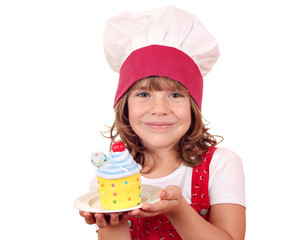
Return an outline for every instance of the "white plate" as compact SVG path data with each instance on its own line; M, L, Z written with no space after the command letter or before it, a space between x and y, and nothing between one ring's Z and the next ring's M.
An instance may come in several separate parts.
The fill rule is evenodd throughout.
M74 203L74 207L80 210L88 212L99 213L106 213L123 212L141 208L142 205L146 203L154 203L160 200L158 196L158 192L161 188L149 185L142 185L141 196L142 196L142 200L140 204L130 208L126 208L117 210L109 210L101 207L99 199L99 195L98 191L95 191L89 192L77 198Z

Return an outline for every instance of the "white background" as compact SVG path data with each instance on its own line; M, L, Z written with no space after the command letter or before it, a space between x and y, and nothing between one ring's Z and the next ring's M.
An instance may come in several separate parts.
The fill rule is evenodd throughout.
M102 44L104 26L107 19L124 11L138 12L161 6L172 5L182 8L198 16L203 24L216 37L222 54L211 73L206 76L203 101L203 116L211 122L212 133L224 136L225 140L221 145L232 149L242 157L246 175L247 209L247 240L286 239L302 239L302 159L301 149L302 137L302 69L303 43L302 28L303 16L300 1L258 0L251 1L235 0L181 0L126 1L122 0L100 1L84 0L21 1L5 0L0 2L0 102L1 106L0 129L0 180L1 188L0 239L96 239L94 229L86 224L73 207L73 201L80 195L88 191L88 184L96 169L90 164L90 153L99 150L106 152L110 142L102 138L99 131L105 129L104 124L111 125L113 118L112 104L118 76L111 71L104 59Z

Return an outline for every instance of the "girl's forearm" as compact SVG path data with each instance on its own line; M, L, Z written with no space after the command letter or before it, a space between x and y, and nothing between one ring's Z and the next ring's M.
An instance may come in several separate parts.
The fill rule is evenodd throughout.
M232 240L232 237L228 233L206 221L188 204L184 202L183 206L181 206L177 212L167 213L166 215L169 219L183 240Z
M111 240L115 239L124 240L131 240L127 219L122 219L124 220L121 220L118 226L112 226L108 225L108 226L104 228L100 228L98 232L98 240Z

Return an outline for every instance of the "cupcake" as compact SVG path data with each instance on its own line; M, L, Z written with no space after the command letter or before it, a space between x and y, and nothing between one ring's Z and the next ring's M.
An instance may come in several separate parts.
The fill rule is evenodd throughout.
M110 152L108 158L104 153L98 152L92 154L91 162L98 168L96 172L99 184L99 193L100 203L103 208L111 210L116 210L133 207L141 203L141 185L140 170L143 168L139 164L135 162L133 158L122 142L117 142L112 145L112 151Z

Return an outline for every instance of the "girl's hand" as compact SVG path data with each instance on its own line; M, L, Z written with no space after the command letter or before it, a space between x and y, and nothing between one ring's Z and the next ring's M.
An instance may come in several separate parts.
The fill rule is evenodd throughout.
M83 217L85 218L85 222L88 224L98 224L96 225L100 228L104 228L108 226L118 226L121 219L126 219L128 218L128 214L127 213L123 213L121 216L119 213L112 213L109 215L105 215L101 213L93 213L81 211L79 211L79 214Z
M137 209L129 212L129 216L134 217L148 217L155 216L161 214L167 214L172 215L177 214L179 209L181 209L184 204L188 204L182 195L181 189L177 186L171 185L172 186L168 186L164 189L160 190L158 194L161 200L153 204L144 204L141 209Z

